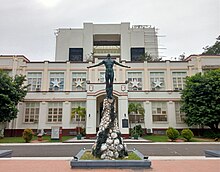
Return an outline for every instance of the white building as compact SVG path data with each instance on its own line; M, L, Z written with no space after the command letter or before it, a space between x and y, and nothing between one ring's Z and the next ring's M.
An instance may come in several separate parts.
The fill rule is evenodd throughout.
M58 126L62 127L64 136L73 134L77 126L85 128L87 137L94 137L101 118L102 102L105 96L105 83L104 78L105 66L88 69L86 67L97 63L104 59L108 53L117 61L132 68L127 69L119 66L114 66L115 77L113 94L116 100L116 109L119 128L124 136L128 138L129 132L129 128L134 126L137 123L142 125L148 133L163 133L170 126L179 129L188 127L183 123L184 115L180 113L180 90L184 88L185 78L203 70L220 67L220 56L203 56L193 55L188 57L186 61L176 61L142 62L137 59L143 53L148 52L153 56L158 57L158 51L157 36L154 28L147 26L132 26L131 28L129 23L114 24L99 24L85 23L83 29L58 29L56 33L56 62L31 62L25 57L21 55L13 56L0 56L0 68L8 71L13 76L16 74L22 74L27 76L27 84L31 84L29 91L24 101L18 104L19 112L17 118L7 125L6 135L18 135L26 128L50 130L52 126ZM140 102L146 111L144 117L136 116L128 114L128 106L130 102ZM79 106L86 108L86 115L84 119L76 115L74 119L70 119L72 110Z

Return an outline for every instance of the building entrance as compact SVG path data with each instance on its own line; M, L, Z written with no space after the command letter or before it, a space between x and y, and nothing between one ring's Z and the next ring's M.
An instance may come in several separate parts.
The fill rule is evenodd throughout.
M97 108L96 117L96 128L98 129L102 116L103 105L103 101L106 96L107 95L102 95L98 97L97 96L96 103L96 110ZM118 98L115 96L113 96L116 101L116 109L115 109L117 117L118 119Z

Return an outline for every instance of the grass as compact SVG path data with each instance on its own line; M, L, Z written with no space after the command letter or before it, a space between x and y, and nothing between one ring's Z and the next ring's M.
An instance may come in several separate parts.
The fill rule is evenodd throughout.
M167 136L165 135L147 135L142 137L147 140L151 140L153 142L170 142ZM215 140L206 138L193 137L190 141L191 142L212 142ZM185 140L184 138L180 136L178 139L181 140Z
M81 160L102 160L99 158L94 157L91 153L91 151L86 151L82 156L80 159ZM120 158L116 159L119 160L140 160L142 159L133 152L129 152L131 153L128 153L128 157Z
M0 143L25 143L24 139L21 137L5 137L2 139L0 139ZM53 140L49 139L52 137L46 135L44 136L43 137L43 141L41 142L60 142L60 140ZM62 138L62 142L69 139L73 138L73 136L63 136ZM37 141L37 136L34 136L31 141Z
M165 135L147 135L142 137L144 138L144 139L153 141L154 142L167 142L168 141L168 137Z

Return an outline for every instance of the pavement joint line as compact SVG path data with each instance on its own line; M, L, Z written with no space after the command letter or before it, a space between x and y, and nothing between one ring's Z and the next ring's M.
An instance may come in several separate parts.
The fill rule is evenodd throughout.
M149 156L149 160L219 160L220 162L220 158L214 157L210 157L206 158L205 156ZM69 161L73 159L73 157L12 157L10 158L0 158L0 161L4 161L6 160L10 161L17 160L25 161L32 160L54 160Z
M37 145L41 146L50 145L57 145L55 146L60 145L91 145L94 143L92 142L76 142L74 143L0 143L0 146L22 146L26 145L24 146L32 145L36 146ZM135 145L139 144L150 145L158 145L163 144L167 145L165 144L172 145L172 144L179 145L188 145L186 144L192 145L205 144L203 145L207 144L209 145L211 144L216 145L220 145L220 142L176 142L172 143L168 142L155 142L151 143L147 142L148 143L144 142L128 142L124 144Z

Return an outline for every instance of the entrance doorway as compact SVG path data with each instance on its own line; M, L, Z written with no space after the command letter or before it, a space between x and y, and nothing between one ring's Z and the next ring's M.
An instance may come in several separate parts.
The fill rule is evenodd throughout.
M106 96L107 95L101 95L97 97L96 102L96 107L97 111L96 116L96 127L98 130L99 125L101 121L102 116L103 102L103 101ZM113 96L116 101L116 110L115 108L117 119L118 117L118 98L115 96Z

